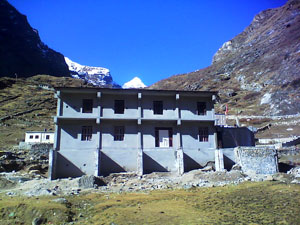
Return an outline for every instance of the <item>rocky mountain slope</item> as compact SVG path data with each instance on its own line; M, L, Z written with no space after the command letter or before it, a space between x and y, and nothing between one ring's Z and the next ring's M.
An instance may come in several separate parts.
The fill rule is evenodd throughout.
M133 79L125 83L125 84L121 87L126 89L129 88L145 88L146 86L141 80L140 78L136 77L133 78Z
M255 114L274 115L295 114L300 112L300 0L290 0L283 6L278 8L265 10L256 15L250 25L241 33L232 39L226 42L222 46L213 57L212 65L206 68L190 73L174 76L158 82L151 86L151 88L170 89L199 90L218 90L221 100L218 110L222 112L225 104L229 104L229 113L255 115Z
M0 3L0 76L16 77L16 73L18 77L27 77L39 74L47 74L57 76L69 76L69 71L64 59L63 55L51 49L41 41L37 30L33 29L29 24L26 17L18 12L16 9L5 0L1 0Z
M74 78L81 79L88 83L89 83L95 86L116 87L120 87L119 85L114 82L109 70L109 69L101 67L84 66L70 60L69 58L65 57L65 60L67 64L70 71L70 75Z

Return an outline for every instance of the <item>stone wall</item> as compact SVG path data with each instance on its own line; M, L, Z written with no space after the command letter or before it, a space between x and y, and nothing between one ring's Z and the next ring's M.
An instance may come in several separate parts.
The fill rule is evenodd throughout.
M236 163L240 165L242 169L243 172L247 174L274 174L278 172L278 165L277 150L273 148L267 147L238 147L234 149L235 155L235 159Z

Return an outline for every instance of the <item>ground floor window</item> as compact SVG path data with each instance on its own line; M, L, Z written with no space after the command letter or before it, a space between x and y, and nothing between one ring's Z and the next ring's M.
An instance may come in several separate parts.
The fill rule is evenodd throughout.
M118 126L114 127L114 141L122 141L124 140L124 136L125 130L124 126Z
M31 135L30 134L29 139L33 139L33 135Z
M200 127L199 130L199 142L208 142L208 127Z
M50 135L46 135L46 140L49 140L50 139Z
M169 147L173 147L173 132L172 128L155 128L155 147L165 147L165 148Z
M92 138L92 126L82 126L81 140L84 141L90 141Z
M39 139L39 135L35 135L35 139Z

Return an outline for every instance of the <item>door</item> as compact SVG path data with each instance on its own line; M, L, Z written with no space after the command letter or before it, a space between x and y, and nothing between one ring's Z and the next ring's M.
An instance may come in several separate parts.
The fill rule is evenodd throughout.
M170 147L169 144L169 130L159 130L159 147L166 147L166 148Z

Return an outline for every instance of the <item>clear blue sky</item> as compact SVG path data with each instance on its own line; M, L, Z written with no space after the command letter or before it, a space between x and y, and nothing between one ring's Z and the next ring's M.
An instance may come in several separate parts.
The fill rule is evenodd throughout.
M265 9L278 7L284 4L286 0L201 0L104 0L7 0L22 13L26 15L31 26L37 29L43 42L55 50L60 52L74 61L84 65L106 67L110 70L114 80L121 85L138 75L147 86L172 75L190 72L209 66L213 55L223 43L231 39L249 25L255 15Z

